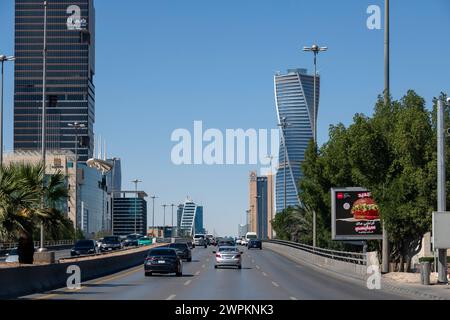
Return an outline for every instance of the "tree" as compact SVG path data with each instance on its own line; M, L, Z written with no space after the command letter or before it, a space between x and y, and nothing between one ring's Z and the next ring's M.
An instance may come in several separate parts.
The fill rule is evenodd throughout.
M278 239L299 242L307 244L312 244L312 212L304 207L300 207L289 207L276 215L274 219L271 221L273 229L275 230Z
M13 163L8 166L0 168L0 232L3 238L18 239L19 244L18 248L19 260L20 263L32 264L33 260L34 246L33 241L33 235L42 223L49 234L55 235L63 229L71 229L71 224L64 216L62 211L58 208L60 203L67 197L67 189L63 175L59 173L48 175L44 174L44 167L42 164L34 165L22 163ZM46 200L42 206L42 199Z

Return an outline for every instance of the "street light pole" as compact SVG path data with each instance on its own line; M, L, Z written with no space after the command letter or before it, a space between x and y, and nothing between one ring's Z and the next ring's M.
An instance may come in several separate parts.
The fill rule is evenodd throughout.
M3 104L4 96L3 98L4 86L4 62L7 61L14 61L15 57L14 56L10 56L0 55L1 68L1 72L0 99L0 167L3 163L3 112L4 108Z
M164 231L164 227L166 226L165 217L166 219L166 207L168 206L167 204L163 204L162 207L164 208L163 212L164 210L163 225L163 229Z
M44 0L44 20L43 43L43 71L42 94L42 107L41 132L42 136L41 140L41 146L42 160L44 171L44 177L43 182L45 185L46 161L46 74L47 52L47 11L48 1ZM44 244L44 226L41 222L40 231L40 246L39 251L45 251ZM43 193L41 201L41 208L43 209L45 205L45 196Z
M158 198L154 195L151 196L152 202L152 233L154 237L155 221L154 223L155 213L155 198Z
M287 119L286 117L282 117L279 125L277 126L281 127L282 131L283 144L284 150L284 169L283 167L284 172L283 177L284 175L284 210L286 210L287 206L287 200L286 196L287 196L286 178L287 158L287 150L286 139L285 135L286 129L291 124L287 123Z
M131 181L131 182L135 184L135 190L134 213L134 234L137 234L137 195L138 197L137 187L138 183L142 182L141 180L135 179Z
M172 229L174 226L174 210L173 212L175 204L172 203L171 205L172 209Z
M268 155L266 156L270 161L270 187L269 185L270 191L270 218L271 216L270 223L271 235L271 239L273 239L273 229L272 222L274 217L273 216L273 180L272 163L274 156L272 155Z

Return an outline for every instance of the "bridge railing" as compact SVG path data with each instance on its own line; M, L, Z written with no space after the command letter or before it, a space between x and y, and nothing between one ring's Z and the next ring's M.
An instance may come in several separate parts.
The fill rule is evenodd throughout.
M74 244L74 240L55 240L57 241L50 240L52 241L44 241L44 247L52 247L61 246L72 245ZM4 243L0 243L0 250L9 250L18 247L18 243L16 242L6 242ZM40 247L40 241L34 241L34 246L36 247Z
M367 265L367 254L363 253L354 252L350 252L328 249L321 248L294 242L290 241L281 240L277 240L269 240L266 242L273 243L283 245L299 249L310 253L328 258L335 260L343 261L355 264L362 265Z

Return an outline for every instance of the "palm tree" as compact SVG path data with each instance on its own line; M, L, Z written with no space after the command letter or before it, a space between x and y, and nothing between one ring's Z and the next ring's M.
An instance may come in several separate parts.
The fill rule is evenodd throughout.
M34 249L33 240L33 234L42 223L50 233L53 233L62 227L68 227L67 221L64 217L63 213L58 207L58 203L67 197L67 188L65 184L64 176L60 173L48 175L44 175L44 168L42 164L35 165L23 163L11 163L9 166L0 168L0 236L3 238L18 239L19 244L18 249L19 259L19 263L33 264L33 258ZM43 206L42 199L45 199Z

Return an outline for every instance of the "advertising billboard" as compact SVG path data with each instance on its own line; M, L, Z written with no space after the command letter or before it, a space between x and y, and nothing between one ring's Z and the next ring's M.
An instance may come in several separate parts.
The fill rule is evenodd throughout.
M382 228L380 218L379 208L372 198L371 194L368 190L361 188L331 188L331 195L332 223L332 240L369 240L382 239Z

